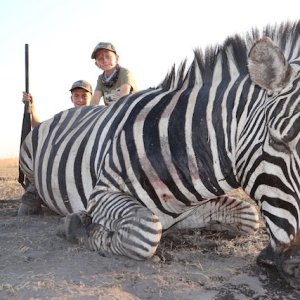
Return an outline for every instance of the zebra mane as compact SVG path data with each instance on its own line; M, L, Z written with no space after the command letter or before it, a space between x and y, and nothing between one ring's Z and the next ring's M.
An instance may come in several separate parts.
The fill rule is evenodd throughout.
M290 62L295 58L300 57L300 20L293 22L290 21L272 26L268 25L260 32L257 28L252 29L249 33L246 33L244 37L237 34L227 38L222 45L218 45L206 48L204 54L200 48L194 50L194 59L188 70L186 65L187 61L186 59L181 63L176 72L175 63L158 88L165 90L180 88L188 78L188 74L190 70L195 68L200 71L203 81L211 81L213 73L217 60L220 55L225 56L229 59L233 59L236 66L241 74L248 74L247 61L248 53L255 42L263 36L267 36L270 37L283 53L286 59Z

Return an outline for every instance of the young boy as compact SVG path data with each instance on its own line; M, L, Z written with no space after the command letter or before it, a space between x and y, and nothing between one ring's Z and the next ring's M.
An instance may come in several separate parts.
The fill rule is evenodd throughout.
M71 92L71 100L75 108L76 107L86 106L90 105L92 97L92 86L87 81L83 80L79 80L75 82L74 82L70 90ZM34 103L32 95L29 93L23 92L23 102L29 101L29 105L31 114L31 124L32 128L36 127L41 122L36 112Z
M114 46L110 43L105 42L101 42L97 44L92 53L91 58L95 60L95 65L105 72L98 76L97 85L92 98L91 105L98 105L102 96L106 106L110 105L121 98L121 97L137 91L137 87L132 75L130 71L122 67L118 64L119 57Z

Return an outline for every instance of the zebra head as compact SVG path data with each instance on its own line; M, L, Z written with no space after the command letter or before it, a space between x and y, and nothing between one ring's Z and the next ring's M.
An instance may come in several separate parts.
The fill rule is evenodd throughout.
M264 103L263 109L265 121L261 142L261 155L257 167L257 174L251 185L251 196L259 201L260 208L265 220L270 239L272 252L276 266L283 278L287 280L293 287L300 288L300 181L300 56L299 45L299 29L296 36L297 41L291 39L287 42L283 51L268 37L263 37L252 46L248 58L248 67L251 80L255 83L257 88L261 88L266 91L261 99ZM287 48L291 49L287 57Z

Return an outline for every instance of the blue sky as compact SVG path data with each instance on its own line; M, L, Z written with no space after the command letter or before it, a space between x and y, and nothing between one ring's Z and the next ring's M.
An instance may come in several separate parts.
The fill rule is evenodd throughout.
M278 23L299 18L300 0L263 0L242 1L230 0L201 1L197 0L153 0L149 1L137 0L116 0L112 1L94 0L1 0L0 5L0 77L2 96L0 114L0 135L1 139L0 158L18 156L23 113L22 92L25 88L24 45L29 43L30 83L30 91L34 96L37 110L42 120L50 118L57 112L71 107L69 88L74 81L81 79L88 80L95 88L97 77L100 73L90 56L95 45L101 41L109 41L114 44L120 56L120 64L132 71L140 89L158 85L175 62L176 66L186 58L191 59L195 47L203 48L223 42L225 38L236 33L243 34L254 27L259 29L268 24Z

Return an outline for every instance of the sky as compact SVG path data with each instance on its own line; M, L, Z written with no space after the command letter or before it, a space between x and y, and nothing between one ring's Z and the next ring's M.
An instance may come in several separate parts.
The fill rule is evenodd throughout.
M29 90L34 98L37 112L41 120L49 119L57 112L72 107L69 90L73 82L80 79L88 80L95 89L97 78L101 73L90 56L96 44L101 41L113 43L120 57L119 64L131 71L140 89L157 86L164 78L173 65L178 66L185 59L192 60L194 48L199 48L203 50L207 47L222 44L227 37L237 34L243 35L255 28L261 29L269 24L273 25L288 21L295 21L299 18L300 0L253 0L249 1L233 0L153 0L149 1L139 0L27 0L0 0L0 80L1 84L0 133L1 142L0 151L0 158L18 157L19 153L24 104L22 102L22 93L25 89L25 44L29 44Z

